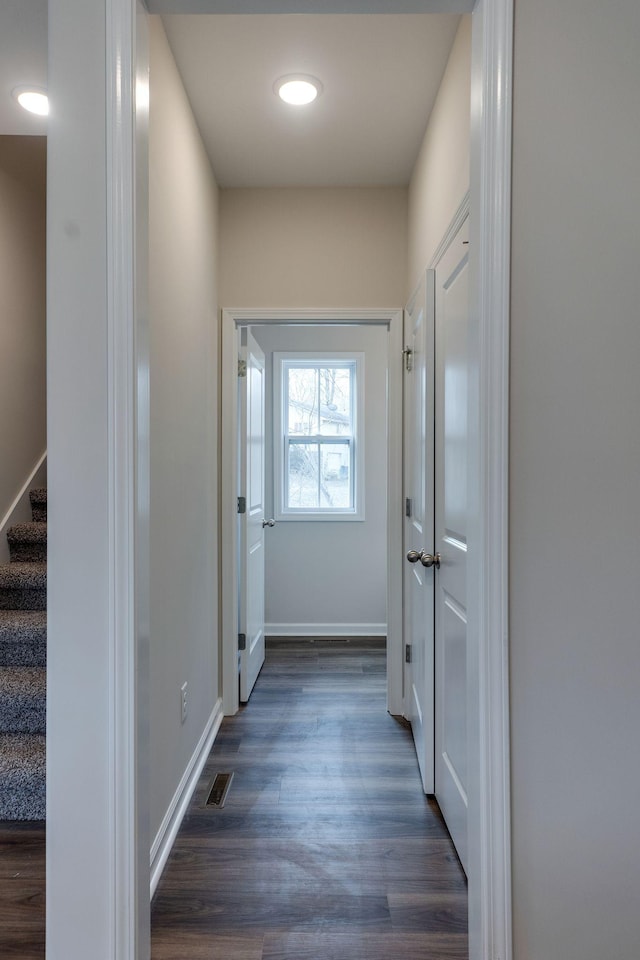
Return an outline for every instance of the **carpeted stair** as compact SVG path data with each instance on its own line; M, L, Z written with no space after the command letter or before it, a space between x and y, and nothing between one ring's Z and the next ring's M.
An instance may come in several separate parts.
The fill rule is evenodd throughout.
M46 648L46 601L47 489L35 489L30 494L33 522L16 524L7 533L11 562L0 565L0 820L40 820L45 818Z

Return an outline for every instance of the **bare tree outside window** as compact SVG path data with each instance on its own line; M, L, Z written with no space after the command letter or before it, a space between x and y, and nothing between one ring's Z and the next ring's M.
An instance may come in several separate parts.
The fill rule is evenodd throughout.
M286 361L283 366L283 393L285 400L286 439L285 446L285 507L293 509L322 510L346 510L354 508L353 462L354 458L354 412L355 360L339 364Z

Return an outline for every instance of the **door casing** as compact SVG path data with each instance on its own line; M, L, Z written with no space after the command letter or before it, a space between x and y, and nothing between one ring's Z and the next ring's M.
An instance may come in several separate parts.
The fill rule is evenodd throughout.
M401 474L402 400L401 362L402 352L402 310L397 308L381 309L255 309L226 308L222 312L221 485L221 551L219 560L221 575L221 624L223 708L226 715L234 715L239 707L237 676L237 651L238 617L236 598L238 594L238 540L236 519L238 418L237 399L238 331L241 326L294 323L308 325L331 324L387 326L389 330L387 475L387 706L390 713L402 715L404 711L402 665L402 599L401 568L396 561L402 550Z

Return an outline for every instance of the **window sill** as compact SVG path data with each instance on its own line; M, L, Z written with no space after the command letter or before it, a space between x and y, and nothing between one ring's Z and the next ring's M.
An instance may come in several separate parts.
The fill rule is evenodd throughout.
M343 512L327 511L319 511L315 512L311 511L289 511L281 513L275 515L278 522L346 522L363 522L365 518L364 512L347 511Z

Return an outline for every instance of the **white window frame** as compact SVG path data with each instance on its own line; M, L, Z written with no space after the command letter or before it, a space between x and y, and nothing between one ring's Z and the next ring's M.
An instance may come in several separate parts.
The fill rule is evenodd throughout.
M283 351L273 353L273 387L274 407L273 428L274 450L274 504L275 516L278 521L363 521L365 517L364 454L364 353L349 351ZM353 495L353 508L309 508L289 507L285 506L287 446L287 413L285 406L284 371L289 364L307 365L311 367L338 366L347 363L355 365L352 398L352 465L351 476ZM320 434L298 439L321 443L338 443L343 442L340 438Z

